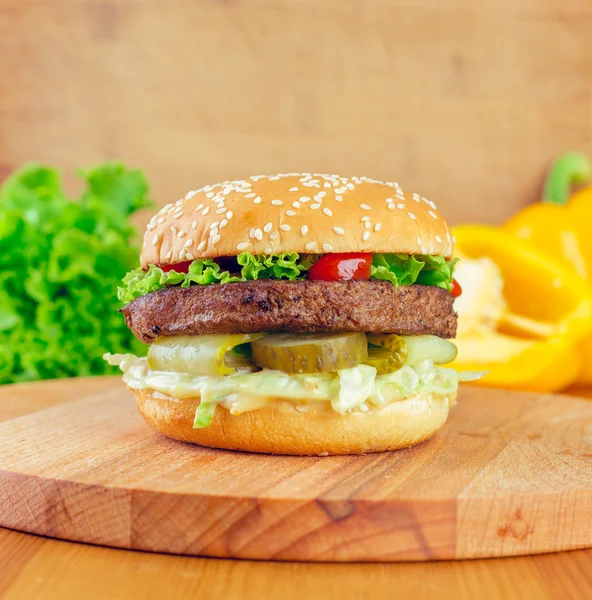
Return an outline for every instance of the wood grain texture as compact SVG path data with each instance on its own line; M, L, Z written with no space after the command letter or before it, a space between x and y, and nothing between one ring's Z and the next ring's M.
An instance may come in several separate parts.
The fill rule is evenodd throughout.
M577 398L464 388L447 426L430 441L415 448L388 454L348 457L273 457L212 450L175 442L150 431L138 415L129 392L113 378L55 382L28 387L30 396L44 399L44 387L61 386L63 397L78 399L49 408L43 399L32 413L0 423L0 525L37 534L118 547L192 555L283 560L340 561L401 561L517 555L592 546L592 403ZM16 394L24 396L19 385L0 389L0 404ZM104 381L104 391L95 384Z
M479 219L498 223L539 194L544 171L555 155L575 148L592 154L592 6L588 0L449 0L359 2L355 0L235 0L229 3L211 0L4 0L0 7L0 170L2 174L32 158L68 169L110 158L122 159L147 170L158 204L165 204L201 184L263 172L308 171L360 174L392 180L434 199L452 223Z
M417 597L423 600L470 600L485 597L491 600L522 600L526 598L587 600L592 594L592 550L513 558L445 562L382 564L277 563L207 559L123 551L38 537L0 528L0 600L20 600L39 597L47 600L102 599L107 597L116 600L159 600L164 597L179 600L206 594L212 600L245 600L281 597L287 600L299 600L304 597L314 600L341 600L348 597L373 598L391 597L394 589L399 597ZM11 394L0 394L0 421L13 418L18 389L19 414L31 413L62 401L57 389L64 382L47 382L11 388ZM86 387L106 380L84 380ZM101 581L100 587L88 582Z

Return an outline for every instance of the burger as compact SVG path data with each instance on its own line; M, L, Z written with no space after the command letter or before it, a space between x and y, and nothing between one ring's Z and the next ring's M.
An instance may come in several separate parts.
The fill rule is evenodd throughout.
M105 355L109 363L120 367L145 421L155 430L174 439L216 448L279 454L306 455L358 454L406 448L429 438L445 423L463 375L443 366L455 359L456 316L453 303L460 290L454 279L454 238L434 203L397 185L362 177L288 173L208 185L161 209L147 225L139 268L127 274L119 291L126 323L137 338L149 345L147 356Z

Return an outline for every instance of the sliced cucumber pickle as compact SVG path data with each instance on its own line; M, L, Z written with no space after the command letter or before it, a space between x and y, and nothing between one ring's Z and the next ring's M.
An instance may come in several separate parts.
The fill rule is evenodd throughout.
M412 366L430 358L436 364L446 364L451 362L457 357L457 347L452 343L447 340L431 335L421 335L417 336L402 336L407 348L407 357L404 364Z
M403 366L403 357L400 353L390 350L391 349L371 345L368 349L368 357L364 364L375 367L377 371L377 375L382 375L394 372Z
M263 334L223 334L217 335L182 336L159 337L151 345L148 352L148 363L151 369L184 373L195 375L229 375L235 373L237 368L250 367L252 363L248 356L248 349L242 347L233 352L235 347L248 343L262 336Z
M399 360L398 369L402 366L407 356L407 346L403 337L396 334L368 334L367 337L369 343L391 351L395 357Z
M335 334L271 334L254 341L252 345L252 359L254 363L263 368L282 371L289 374L331 372L354 367L366 360L368 355L367 340L365 333L353 333Z

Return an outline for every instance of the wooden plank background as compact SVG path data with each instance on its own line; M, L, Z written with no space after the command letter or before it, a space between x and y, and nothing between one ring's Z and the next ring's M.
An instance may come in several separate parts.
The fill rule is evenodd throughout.
M575 148L592 153L592 4L591 0L114 0L0 0L0 175L33 158L68 170L114 157L147 170L160 205L203 183L263 172L318 171L393 179L434 199L453 222L481 219L499 223L516 208L538 197L544 171L555 154Z

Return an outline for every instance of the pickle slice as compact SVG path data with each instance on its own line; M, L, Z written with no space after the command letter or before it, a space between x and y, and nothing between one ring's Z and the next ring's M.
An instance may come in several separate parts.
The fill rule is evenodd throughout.
M451 362L457 357L457 347L449 341L432 335L421 335L417 336L402 336L407 348L407 357L404 364L413 366L425 360L429 359L433 360L435 364L446 364Z
M151 345L148 352L148 363L151 369L209 376L228 375L235 373L237 368L253 367L248 355L248 350L242 347L233 352L234 347L253 341L264 334L221 334L219 335L181 336L158 337Z
M399 363L397 368L400 368L404 363L407 356L407 346L403 337L396 334L368 334L367 337L369 343L376 346L386 349L392 352L394 356L398 359Z
M364 362L364 364L375 367L377 371L377 375L382 375L394 372L400 368L403 363L403 358L400 353L395 352L387 348L376 346L369 346L368 351L368 357Z
M282 371L289 374L331 372L354 367L366 360L368 354L366 334L353 332L352 333L330 334L271 334L252 342L252 359L254 363L263 368Z

